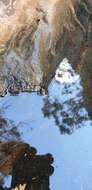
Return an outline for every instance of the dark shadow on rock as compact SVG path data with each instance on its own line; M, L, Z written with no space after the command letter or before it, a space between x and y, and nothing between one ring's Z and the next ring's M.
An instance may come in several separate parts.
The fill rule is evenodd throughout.
M54 171L54 169L52 165L51 165L53 162L53 158L51 154L41 155L36 155L36 149L31 147L30 147L26 149L25 154L22 155L17 161L14 165L12 175L12 188L19 187L20 183L21 185L25 184L25 190L48 190L50 189L49 185L49 177ZM21 190L20 187L19 189Z
M5 166L5 171L6 169L5 164L6 164L10 171L10 165L12 168L11 172L12 178L11 187L9 188L4 188L1 186L0 185L0 190L10 190L19 188L17 189L21 190L50 190L50 184L49 179L52 174L53 174L54 170L52 164L54 160L51 154L39 155L37 155L37 151L34 147L30 147L28 144L22 143L18 143L16 144L14 142L8 143L7 144L3 143L2 147L3 151L7 151L4 149L11 149L8 152L12 156L7 156L8 158L7 160L3 166L3 170ZM2 170L2 162L1 164L1 168ZM12 162L11 160L14 158L14 159ZM19 147L20 145L20 149L19 151ZM10 146L10 147L7 146L11 145ZM9 164L9 167L8 166ZM0 171L1 173L1 170Z

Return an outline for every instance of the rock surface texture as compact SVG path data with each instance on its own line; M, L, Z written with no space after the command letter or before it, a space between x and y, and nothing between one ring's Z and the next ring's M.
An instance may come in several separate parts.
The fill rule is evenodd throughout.
M8 142L6 142L0 143L0 190L17 190L15 189L23 190L21 189L28 190L34 190L38 189L41 190L41 189L45 190L49 190L49 176L53 174L54 170L52 164L54 160L51 154L41 155L36 155L37 151L34 147L30 147L28 144L20 142L12 141ZM5 188L2 187L3 183L3 177L8 175L12 175L10 187L9 188L5 187Z
M0 173L5 174L3 175L8 175L12 173L12 169L14 164L18 158L20 158L21 155L23 155L28 146L27 144L15 141L11 141L9 142L4 142L0 143Z
M27 144L22 142L16 141L10 141L6 142L0 142L0 185L4 184L3 183L4 177L10 175L12 175L13 168L15 164L20 158L21 157L25 154L25 152L29 150L30 152L30 154L34 155L36 153L36 149L31 147ZM23 165L22 168L23 170Z
M58 65L63 58L67 57L74 67L80 70L80 66L83 72L85 59L91 55L92 49L92 0L46 0L48 1L42 0L6 0L8 1L2 0L0 2L0 95L4 95L8 91L11 93L17 93L21 91L28 91L37 90L41 87L47 88L47 87L53 76ZM89 95L92 95L90 88L88 86L87 91ZM84 74L82 75L84 80L85 80ZM88 85L90 87L90 81ZM85 84L84 86L84 92L85 90Z

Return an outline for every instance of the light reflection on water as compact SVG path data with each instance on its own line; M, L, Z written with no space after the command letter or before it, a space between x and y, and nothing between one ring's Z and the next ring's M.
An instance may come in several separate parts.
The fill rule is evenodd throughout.
M63 63L62 67L60 67L56 74L56 80L57 81L53 80L49 88L49 96L41 96L34 93L22 93L17 96L7 96L3 98L0 98L1 115L9 121L13 121L18 133L13 132L10 138L15 137L19 133L22 140L37 148L38 153L42 154L51 153L53 156L55 161L54 163L55 171L51 179L50 185L52 190L92 190L92 182L91 178L92 174L92 153L91 149L92 145L92 122L89 120L87 112L83 106L82 90L80 78L73 70L66 60ZM60 135L64 133L66 135ZM59 76L59 80L57 80Z

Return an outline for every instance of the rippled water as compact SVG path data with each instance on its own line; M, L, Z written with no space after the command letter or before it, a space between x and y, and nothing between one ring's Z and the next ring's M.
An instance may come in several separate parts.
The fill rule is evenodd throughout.
M92 174L92 153L91 149L92 143L92 122L90 121L86 110L83 106L83 102L81 82L79 75L74 72L67 59L64 59L57 70L55 77L51 83L49 87L49 96L41 96L35 93L22 93L16 96L11 96L7 95L6 97L0 99L1 116L2 116L8 120L8 124L7 128L3 133L0 129L0 140L6 141L8 133L8 140L19 138L33 146L35 146L40 154L48 153L48 152L52 154L54 158L54 166L55 170L53 175L50 179L50 186L51 190L92 190L92 182L91 178ZM14 130L10 132L13 124Z

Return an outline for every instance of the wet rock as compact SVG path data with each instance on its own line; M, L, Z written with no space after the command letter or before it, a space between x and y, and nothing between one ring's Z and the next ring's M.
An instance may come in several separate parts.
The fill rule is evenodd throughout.
M13 94L22 91L28 91L37 90L41 87L47 88L47 87L54 75L56 69L58 65L64 57L67 57L71 63L75 66L79 63L80 58L84 50L83 49L87 34L90 16L92 12L92 4L91 0L87 1L77 0L66 0L68 1L54 0L45 1L39 0L34 1L32 0L18 0L6 1L2 0L0 3L0 95L4 95L8 91Z

